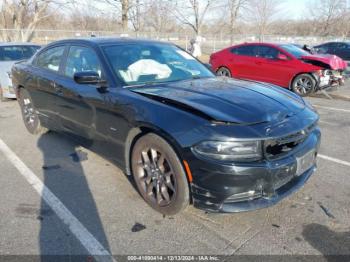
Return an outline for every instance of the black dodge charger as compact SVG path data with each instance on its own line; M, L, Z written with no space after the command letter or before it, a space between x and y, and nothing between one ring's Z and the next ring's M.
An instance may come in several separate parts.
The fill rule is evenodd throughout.
M300 97L279 87L255 82L216 77L207 67L177 46L166 43L145 40L92 38L66 40L55 42L40 50L31 60L17 64L12 68L13 83L17 91L25 125L29 132L35 134L50 130L72 135L84 145L117 164L128 175L132 176L142 197L154 209L164 214L177 214L191 203L196 207L215 212L235 212L251 210L270 206L294 192L306 182L316 168L316 157L320 142L320 131L318 125L318 115L310 105Z

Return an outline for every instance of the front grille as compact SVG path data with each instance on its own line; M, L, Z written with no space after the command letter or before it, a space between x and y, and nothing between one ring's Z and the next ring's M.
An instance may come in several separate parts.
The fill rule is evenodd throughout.
M264 147L265 155L267 159L274 159L282 157L286 155L292 151L293 149L306 140L310 133L313 131L317 124L317 122L315 122L304 129L303 129L297 132L290 134L286 136L274 139L268 140L264 142Z

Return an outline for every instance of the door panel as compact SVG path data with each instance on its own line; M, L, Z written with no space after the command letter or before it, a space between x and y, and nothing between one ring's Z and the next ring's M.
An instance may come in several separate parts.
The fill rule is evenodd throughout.
M256 80L259 80L255 74L254 72L257 70L258 66L256 59L256 46L254 45L244 45L242 46L235 47L231 50L232 56L230 66L231 71L234 77L241 78Z
M57 122L57 117L56 100L57 94L55 88L55 82L59 72L63 58L66 46L56 46L42 51L38 55L33 63L32 69L33 71L30 75L32 85L28 86L29 91L34 104L36 108L39 112L41 116L46 117L52 121L50 122Z
M289 82L295 72L296 68L292 59L288 60L281 60L277 58L280 53L287 55L276 48L271 46L260 45L258 49L258 56L257 60L259 63L259 67L256 71L257 76L261 81L265 82L270 83L284 87L289 87Z

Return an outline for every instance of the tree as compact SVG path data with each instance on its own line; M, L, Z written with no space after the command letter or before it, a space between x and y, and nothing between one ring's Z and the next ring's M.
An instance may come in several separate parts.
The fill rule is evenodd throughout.
M0 24L6 30L2 30L1 33L2 38L6 41L22 41L24 42L31 41L34 36L35 31L40 24L51 16L58 10L56 9L61 9L65 6L71 3L74 0L3 0L1 7Z
M105 0L106 3L114 7L115 8L119 11L120 11L121 17L121 23L123 31L125 32L128 30L129 14L130 10L132 6L131 0Z
M173 17L168 15L171 13L172 8L171 4L166 1L162 0L149 0L147 6L145 6L145 14L148 14L144 16L145 21L145 25L152 29L157 33L162 33L174 29L176 25Z
M184 0L180 1L176 1L173 13L177 20L178 20L185 25L190 26L198 37L201 33L201 31L204 21L205 17L210 9L216 1L214 0Z
M40 22L49 16L48 9L50 3L49 1L31 0L20 0L18 1L4 0L1 9L1 23L6 30L2 30L2 38L6 41L30 41L34 35L34 31Z
M248 2L247 0L227 0L227 7L225 4L225 8L228 8L229 12L229 25L230 39L231 45L233 42L233 35L236 28L236 23L240 12L242 8L246 7L246 6Z
M342 24L342 27L345 21L345 27L348 23L347 6L347 0L329 0L315 1L310 2L309 8L309 12L313 18L315 24L318 29L318 33L322 35L322 36L326 36L334 34L334 30L337 25Z
M259 41L263 41L264 40L264 36L268 31L270 25L274 18L280 11L280 7L282 3L282 1L276 0L250 0L249 3L249 16L256 26L259 37Z

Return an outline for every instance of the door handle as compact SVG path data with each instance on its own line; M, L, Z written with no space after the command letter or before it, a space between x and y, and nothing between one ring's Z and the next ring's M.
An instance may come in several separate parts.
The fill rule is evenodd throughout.
M260 65L263 63L259 61L256 61L255 64Z

